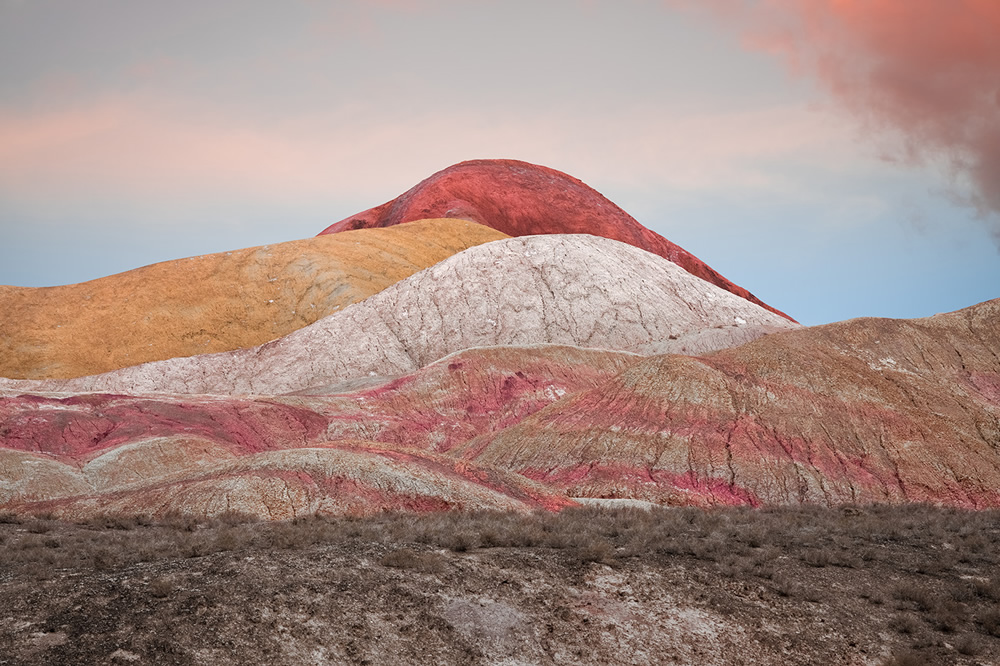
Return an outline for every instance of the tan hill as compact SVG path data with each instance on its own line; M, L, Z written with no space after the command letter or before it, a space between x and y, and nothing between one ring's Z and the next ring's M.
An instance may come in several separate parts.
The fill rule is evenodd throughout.
M151 361L251 347L279 338L382 290L388 286L469 247L507 237L498 231L463 220L444 219L423 221L391 229L364 230L159 263L112 276L73 285L43 288L0 287L0 376L18 378L67 378L104 372Z
M596 236L557 234L506 239L472 247L385 289L376 295L273 342L255 348L150 363L91 377L37 382L0 380L0 391L102 391L133 393L277 394L373 375L396 375L411 372L455 351L479 346L551 343L643 353L701 353L740 344L771 332L799 328L797 324L696 277L666 259L627 244Z

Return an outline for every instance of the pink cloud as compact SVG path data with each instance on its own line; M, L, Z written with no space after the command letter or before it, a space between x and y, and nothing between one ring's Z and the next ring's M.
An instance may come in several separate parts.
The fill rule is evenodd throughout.
M320 186L314 163L302 150L302 145L288 137L194 111L179 113L160 104L124 97L110 97L92 103L45 113L16 112L0 113L0 187L10 194L44 191L117 193L124 197L156 195L172 192L183 195L265 188L286 191L306 191Z
M911 163L945 163L959 196L985 216L1000 217L1000 3L995 0L765 0L752 5L734 0L710 0L713 13L741 29L748 47L780 55L795 73L815 77L868 129L883 137L895 136L899 141L891 153L897 159ZM670 3L691 7L693 3L683 1Z
M511 157L553 166L601 186L650 187L689 190L748 188L758 190L786 187L759 166L766 160L822 160L823 164L851 159L842 152L843 136L820 115L792 107L667 116L657 108L624 110L618 123L608 123L605 115L556 111L515 114L444 106L429 107L414 115L349 105L319 114L299 114L280 121L256 121L231 109L208 108L191 101L122 94L54 111L0 111L0 196L29 203L57 198L67 201L91 198L143 202L214 198L279 201L293 199L332 200L345 193L370 197L369 206L395 196L431 173L461 160L484 157Z

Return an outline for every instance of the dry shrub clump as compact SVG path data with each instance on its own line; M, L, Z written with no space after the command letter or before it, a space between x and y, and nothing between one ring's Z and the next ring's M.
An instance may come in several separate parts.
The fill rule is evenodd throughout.
M153 597L162 599L170 596L176 588L176 584L172 577L166 576L160 576L150 581L148 588L150 593Z
M383 566L402 569L411 569L422 572L435 573L444 570L445 560L440 554L424 552L404 547L392 551L385 555L380 561Z
M995 609L985 611L981 616L980 623L985 633L987 633L993 636L1000 637L1000 609Z
M916 651L908 651L893 657L884 663L884 666L926 666L927 662L923 655Z
M32 560L44 549L75 551L58 561L95 559L120 563L209 555L213 553L258 548L299 549L351 539L394 544L415 543L460 553L483 548L544 548L561 550L581 562L609 562L620 558L684 557L715 564L736 576L771 578L780 557L786 570L796 560L808 569L844 568L861 569L884 565L893 547L908 547L908 557L895 563L907 573L920 575L916 581L898 581L882 590L866 590L870 598L894 598L899 606L925 612L958 607L944 602L1000 601L1000 578L964 577L937 596L918 582L937 578L960 566L992 561L1000 543L1000 519L997 511L969 512L918 505L827 508L816 507L697 509L571 508L558 513L457 512L421 514L390 512L367 517L306 516L283 522L261 522L250 516L227 514L208 519L174 514L152 519L145 516L110 516L89 520L67 531L66 524L48 517L25 518L0 513L1 537L14 542L3 557Z

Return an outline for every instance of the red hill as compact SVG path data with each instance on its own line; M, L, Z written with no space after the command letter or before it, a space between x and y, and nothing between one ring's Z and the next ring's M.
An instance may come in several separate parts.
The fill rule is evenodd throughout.
M320 235L365 228L384 227L430 218L460 218L474 221L511 236L546 234L586 233L624 242L666 258L694 275L787 318L791 318L761 301L747 290L733 283L687 251L645 227L608 199L581 181L557 170L516 160L474 160L460 163L439 171L391 201L340 221L324 230Z

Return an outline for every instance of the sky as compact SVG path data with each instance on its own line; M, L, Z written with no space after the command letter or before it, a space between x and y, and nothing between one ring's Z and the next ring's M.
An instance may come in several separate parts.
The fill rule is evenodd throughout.
M393 198L440 169L467 159L513 158L554 167L585 181L639 220L769 303L809 326L861 316L921 317L1000 297L1000 39L1000 1L983 0L201 0L0 0L0 285L47 286L84 281L160 261L308 237L334 222Z

